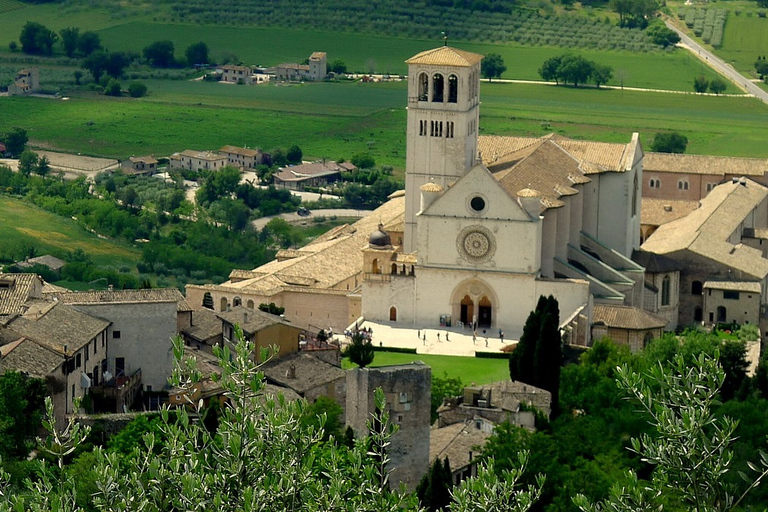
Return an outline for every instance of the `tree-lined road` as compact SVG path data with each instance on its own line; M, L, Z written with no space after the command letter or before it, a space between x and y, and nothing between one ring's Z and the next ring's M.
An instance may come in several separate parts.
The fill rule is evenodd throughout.
M681 46L686 48L712 68L728 78L744 90L764 102L768 104L768 93L753 83L750 78L746 77L737 71L730 65L709 51L687 35L669 21L665 20L666 26L677 33L681 39Z

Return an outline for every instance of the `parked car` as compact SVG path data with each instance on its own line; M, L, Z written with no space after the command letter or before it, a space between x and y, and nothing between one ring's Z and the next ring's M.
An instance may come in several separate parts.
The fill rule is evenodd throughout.
M297 214L300 216L309 216L311 213L307 208L303 207L299 207L297 211Z

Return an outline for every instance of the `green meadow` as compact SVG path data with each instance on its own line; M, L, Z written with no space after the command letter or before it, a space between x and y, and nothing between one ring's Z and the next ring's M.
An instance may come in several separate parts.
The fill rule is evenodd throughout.
M20 257L13 251L25 247L34 247L37 255L52 254L59 257L63 257L77 249L81 249L92 258L93 262L100 266L118 268L122 266L134 267L141 255L141 251L113 240L102 239L87 231L74 220L55 215L22 200L4 195L0 195L0 237L3 247L0 251L0 257Z
M384 352L376 351L372 367L405 364L420 360L431 367L433 376L443 377L447 374L451 378L459 377L466 386L472 383L483 384L509 379L509 368L507 359L494 359L454 356L430 355ZM352 368L356 366L346 358L341 362L344 369Z
M755 15L749 17L744 13L737 15L730 11L726 22L722 49L717 49L717 54L725 60L733 65L737 70L750 76L750 72L754 74L754 64L759 56L768 56L768 18L761 18Z

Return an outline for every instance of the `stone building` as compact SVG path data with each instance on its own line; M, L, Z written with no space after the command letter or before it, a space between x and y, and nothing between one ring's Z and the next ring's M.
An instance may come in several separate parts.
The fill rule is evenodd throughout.
M8 87L8 96L31 94L40 90L39 71L37 68L30 68L19 71L14 78L12 82Z
M339 367L307 353L296 353L268 361L262 368L267 382L291 390L311 403L315 402L320 396L327 396L337 402L342 408L346 408L348 403L347 394L347 372Z
M355 431L356 437L368 434L367 425L375 411L374 389L381 387L386 396L386 408L390 421L399 425L399 430L393 437L388 452L390 459L389 467L392 471L391 481L395 487L399 481L403 483L412 491L429 468L429 450L431 395L431 368L420 361L409 364L355 369L347 371L346 423Z
M244 148L228 145L219 149L219 153L225 156L229 165L235 167L245 170L248 169L254 169L259 165L264 164L268 162L268 155L265 155L260 149Z
M219 170L228 165L228 161L227 157L216 152L204 151L185 150L179 153L175 153L169 157L169 167L179 169L183 169L195 171L211 170L214 171Z
M607 337L619 344L628 346L633 353L639 352L652 340L660 337L667 324L667 319L658 316L636 307L604 305L595 305L591 335L593 340L598 340Z
M242 330L245 338L253 344L257 363L262 361L262 350L270 350L277 346L278 352L270 356L279 358L299 351L299 343L303 330L293 325L281 317L258 310L240 306L229 310L218 314L222 322L222 330L224 342L235 343L234 325L239 326Z
M765 293L768 275L768 260L765 256L768 243L768 188L749 179L744 178L718 185L701 202L701 206L684 218L662 225L642 246L643 251L663 255L680 265L679 304L679 325L712 324L719 322L760 323L763 333L768 330L763 314L768 298ZM761 308L756 309L752 303L759 293Z

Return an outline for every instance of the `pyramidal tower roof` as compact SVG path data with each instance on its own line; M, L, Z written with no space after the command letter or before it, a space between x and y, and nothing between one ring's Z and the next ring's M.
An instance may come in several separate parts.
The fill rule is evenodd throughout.
M405 61L409 65L414 64L461 67L470 67L475 65L481 61L485 56L470 52L447 46L442 46L422 52Z

